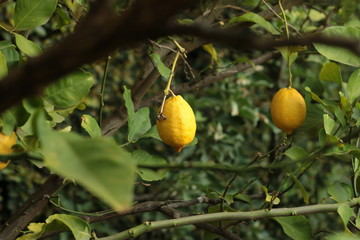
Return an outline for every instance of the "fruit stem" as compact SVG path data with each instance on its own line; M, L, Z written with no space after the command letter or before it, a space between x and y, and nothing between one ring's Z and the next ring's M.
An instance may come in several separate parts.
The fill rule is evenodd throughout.
M176 65L178 59L180 54L180 51L178 51L177 50L176 55L173 62L171 71L169 76L167 85L164 91L165 96L167 96L169 94L170 90L171 83L173 78Z
M289 76L289 86L287 87L291 88L292 86L292 78L291 65L290 58L291 52L289 46L287 48L287 60ZM285 25L286 34L288 39L290 38L290 36L288 24L285 12L282 6L281 1L282 0L279 0L279 6L281 10L283 17Z
M100 97L99 117L99 126L102 127L103 113L103 109L105 104L104 101L104 94L106 82L108 70L109 68L111 57L112 56L108 56L106 60L105 67L101 84Z

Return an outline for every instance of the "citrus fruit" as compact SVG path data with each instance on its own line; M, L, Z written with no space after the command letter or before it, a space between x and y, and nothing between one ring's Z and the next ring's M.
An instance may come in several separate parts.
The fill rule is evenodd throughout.
M5 135L4 133L0 133L0 154L9 154L13 152L12 147L15 143L16 145L16 136L14 131L10 136ZM10 160L6 161L8 162L1 162L0 160L0 170L1 170L7 167L10 162Z
M195 136L196 130L196 122L194 113L191 107L180 95L176 95L165 100L163 111L157 119L156 124L159 135L164 142L175 149L177 152L181 151L183 147L192 142Z
M294 88L289 87L287 88L281 88L274 96L271 103L271 115L273 123L279 128L289 135L296 129L302 125L305 119L306 115L306 105L304 99L300 93Z
M0 133L0 154L9 154L13 152L12 147L12 146L16 144L16 136L14 131L10 136L3 134L5 133Z

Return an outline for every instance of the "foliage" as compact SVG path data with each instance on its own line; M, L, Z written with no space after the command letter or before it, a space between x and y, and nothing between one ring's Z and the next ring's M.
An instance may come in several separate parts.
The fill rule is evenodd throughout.
M37 189L44 190L49 174L59 174L64 182L32 203L32 208L45 199L47 203L22 228L17 240L37 239L48 236L52 239L123 239L133 237L140 239L261 239L353 239L359 238L360 220L359 203L360 185L360 101L360 56L349 49L317 42L306 46L283 46L273 50L254 50L238 51L210 39L205 41L189 36L176 34L156 39L148 38L129 49L121 49L63 76L51 85L40 85L36 96L24 98L16 105L2 113L0 121L1 132L8 135L16 131L17 143L12 149L13 153L1 156L0 187L0 237L22 217L27 200ZM224 1L200 1L175 16L180 24L187 25L210 23L225 29L239 29L250 36L274 39L294 37L321 32L331 38L360 39L359 4L350 0L312 2L298 5L286 0L280 8L277 1ZM61 41L77 31L92 5L86 0L9 0L0 2L0 77L4 77L48 52ZM177 94L181 94L194 110L197 128L195 140L179 153L163 143L158 135L155 122L161 102L172 80L171 89ZM304 96L307 109L305 123L288 137L271 122L270 107L272 96L280 89L290 84ZM115 12L121 16L135 1L116 1ZM231 218L232 213L249 213L248 217ZM73 59L58 59L71 65ZM299 209L300 216L295 210L289 213L288 208ZM114 127L118 130L112 134L108 130ZM176 66L175 53L180 57Z

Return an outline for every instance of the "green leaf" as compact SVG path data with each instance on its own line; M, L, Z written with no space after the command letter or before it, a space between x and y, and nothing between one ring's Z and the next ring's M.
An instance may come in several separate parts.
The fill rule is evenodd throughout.
M211 55L213 60L217 63L218 63L218 57L217 52L213 45L214 44L205 44L207 45L203 45L203 49Z
M338 207L337 211L341 218L343 222L345 230L346 228L347 230L347 225L349 222L351 218L351 217L355 217L355 214L352 208L351 208L347 205L340 205L342 206Z
M336 117L336 118L340 123L342 127L346 127L346 121L344 112L341 110L339 106L338 106L334 108L334 113Z
M295 161L302 160L306 159L309 155L303 148L299 147L292 147L288 149L284 154L291 159Z
M148 132L148 131L151 127L151 122L149 116L149 108L141 108L140 110L135 113L131 121L129 120L129 126L128 141L132 142L136 141Z
M28 229L32 232L21 237L17 238L17 240L36 240L46 233L56 231L71 231L71 232L76 240L87 240L91 239L91 228L88 222L78 217L64 214L55 214L50 216L50 217L46 219L45 223L29 223Z
M337 202L342 202L347 201L353 198L353 191L351 186L347 184L341 182L337 182L332 185L332 186L328 188L328 192L332 199L336 201Z
M3 132L7 135L9 135L14 131L15 127L24 125L31 115L24 109L23 105L20 104L4 112L1 116L2 124L3 124L2 129Z
M360 95L360 69L358 69L351 74L347 87L347 95L351 105Z
M53 171L66 178L74 180L100 199L110 205L113 209L118 210L129 208L132 203L133 191L133 187L135 176L135 163L130 153L127 152L108 139L104 138L98 138L94 139L81 136L74 133L61 133L44 129L43 125L40 121L37 126L40 137L42 152L44 156L46 165Z
M282 227L285 233L290 237L295 240L307 240L311 239L311 228L307 218L304 216L293 216L289 217L280 217L274 218Z
M155 125L151 127L148 132L141 136L140 138L147 138L149 137L154 138L161 141L161 139L157 130L157 129L156 125Z
M3 53L0 50L0 78L1 78L7 75L8 73L8 71L6 59Z
M38 55L42 52L41 48L35 43L32 41L27 39L23 36L15 33L15 38L16 44L21 51L30 57L34 57Z
M339 92L341 107L341 108L344 112L346 116L350 116L352 113L352 107L350 103L348 98L346 98L342 92Z
M158 70L161 76L167 79L169 78L171 70L162 62L160 55L156 53L152 53L150 56L155 66Z
M46 23L54 13L58 0L30 0L32 1L26 0L20 0L16 1L14 17L14 30L29 30Z
M16 46L9 41L0 41L0 50L4 56L6 60L7 66L8 69L12 67L18 63L19 59L19 54L16 50Z
M101 137L101 130L97 122L92 116L85 114L81 116L81 125L85 130L92 138Z
M272 24L265 19L259 15L255 13L251 12L248 12L242 15L231 19L228 24L238 23L245 22L252 22L262 27L274 35L276 35L280 34L280 32L272 26Z
M329 62L324 64L320 72L319 78L323 81L335 82L336 83L340 86L342 85L342 80L340 66L337 64L333 62Z
M308 87L305 87L305 90L311 94L312 100L313 100L319 103L325 107L332 112L332 107L320 98L318 95L311 91L312 90Z
M298 55L298 53L296 52L292 52L290 51L290 47L286 46L284 47L278 47L275 49L279 50L284 60L290 63L290 65L295 61Z
M301 182L294 176L292 176L292 178L296 185L300 190L302 194L303 199L306 204L309 204L309 195L308 193Z
M134 105L131 98L131 91L124 87L124 95L123 93L126 109L127 107L128 119L128 141L130 142L134 142L136 141L148 132L148 131L151 127L151 122L149 116L149 109L147 108L143 108L138 111L135 114L134 109Z
M332 133L335 127L336 123L328 114L323 114L324 124L325 133L329 135L332 135Z
M83 98L88 95L90 89L93 84L94 80L91 74L82 70L79 70L75 72L62 78L58 81L48 87L45 91L45 100L52 104L58 108L67 108L72 107L78 105Z
M132 156L138 165L145 164L149 165L153 164L157 165L158 164L167 164L166 160L160 157L154 156L142 150L138 150L134 152L133 151ZM140 168L136 171L142 179L142 180L147 181L158 181L163 179L168 171L165 169L154 170L147 168Z
M318 52L327 58L331 60L355 67L360 67L360 57L355 54L347 49L328 45L320 44L314 44L314 45ZM332 37L336 37L349 38L355 40L360 40L360 29L353 27L333 26L335 27L330 27L324 30L323 33L324 35Z
M351 235L348 233L335 233L337 234L333 234L327 237L327 240L357 240L359 239L358 236Z

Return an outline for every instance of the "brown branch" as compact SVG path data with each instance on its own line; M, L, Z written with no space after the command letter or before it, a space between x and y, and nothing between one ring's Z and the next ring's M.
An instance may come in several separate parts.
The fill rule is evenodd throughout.
M28 200L24 203L10 219L1 227L0 234L0 239L12 240L16 238L23 229L32 221L34 217L42 212L43 208L47 206L51 195L60 188L63 184L63 179L56 175L51 175L44 184L42 184L40 188L38 188L36 192L29 196Z
M75 70L82 65L93 62L106 56L117 49L129 47L147 39L167 35L166 29L171 17L183 8L189 6L195 2L190 0L179 1L157 0L139 0L134 2L130 8L125 11L119 16L114 12L113 1L109 0L104 0L95 2L87 16L79 23L74 33L65 38L62 42L47 50L41 55L35 58L29 59L25 65L9 73L10 74L0 81L0 113L17 103L22 99L32 95L40 94L45 87L59 78Z

